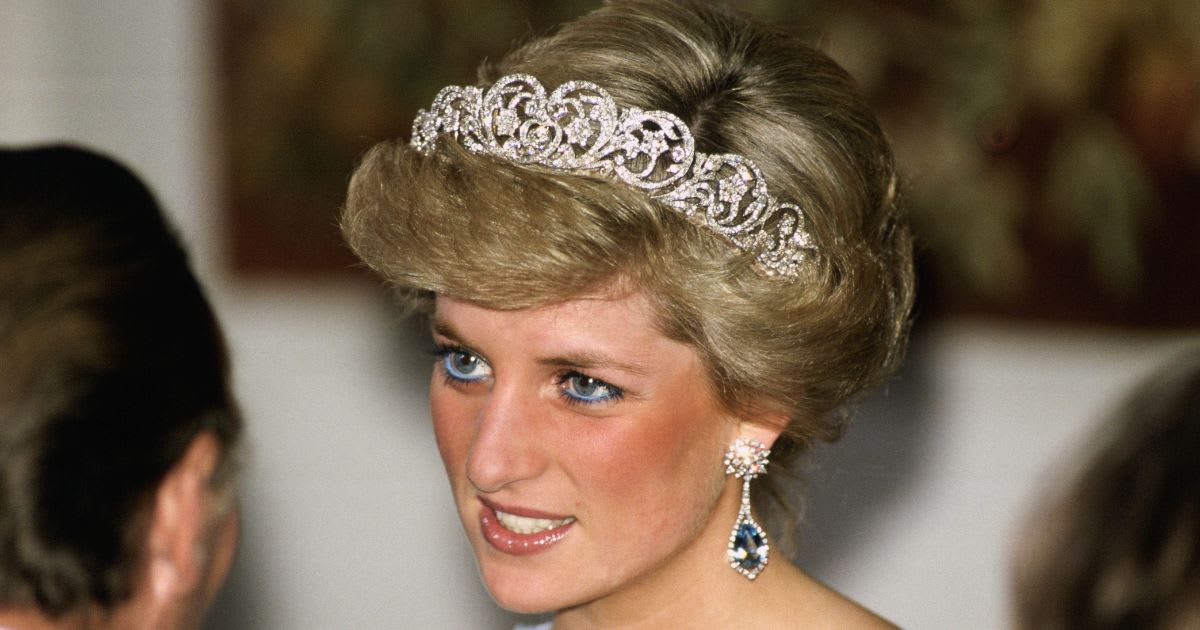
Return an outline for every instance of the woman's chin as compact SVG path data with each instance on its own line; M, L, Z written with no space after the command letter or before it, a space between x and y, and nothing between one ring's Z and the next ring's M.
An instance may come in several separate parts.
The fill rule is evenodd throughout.
M536 572L527 572L523 574L509 570L489 571L483 568L483 582L490 596L497 605L511 612L522 614L539 614L552 612L578 604L577 598L564 589L573 583L567 580L554 580Z
M506 599L502 600L493 595L493 601L500 607L509 612L525 615L534 615L549 614L559 609L548 605L540 605L527 601L523 599L515 601Z
M534 615L556 611L564 607L555 602L559 601L552 595L534 592L529 589L521 589L517 592L505 589L494 589L488 585L488 591L491 597L496 604L509 612Z

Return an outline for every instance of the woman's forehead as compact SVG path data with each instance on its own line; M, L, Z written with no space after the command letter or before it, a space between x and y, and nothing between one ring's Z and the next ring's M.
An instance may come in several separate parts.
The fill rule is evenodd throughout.
M441 296L436 299L432 320L433 332L482 350L489 346L518 344L519 348L542 353L569 354L579 357L602 354L617 357L627 357L626 362L650 361L658 353L668 353L678 358L682 351L694 352L690 346L668 338L660 331L654 307L643 293L628 292L620 296L603 296L584 297L527 309L507 310L494 309L449 296Z

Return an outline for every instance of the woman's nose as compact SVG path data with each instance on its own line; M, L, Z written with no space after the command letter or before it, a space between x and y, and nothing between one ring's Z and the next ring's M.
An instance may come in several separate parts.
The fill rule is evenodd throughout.
M474 488L481 493L494 493L516 482L536 478L544 470L545 462L539 443L538 426L538 399L536 391L497 382L479 413L477 429L467 457L467 476Z

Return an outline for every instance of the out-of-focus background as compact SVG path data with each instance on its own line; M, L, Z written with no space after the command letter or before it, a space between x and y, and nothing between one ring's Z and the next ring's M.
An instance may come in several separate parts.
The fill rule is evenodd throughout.
M922 241L920 318L908 364L887 388L867 399L843 442L817 451L807 482L807 516L798 559L801 566L907 628L1001 628L1007 625L1006 574L1013 537L1036 497L1130 384L1182 347L1200 340L1200 5L1184 0L1040 0L1026 3L754 0L739 6L803 34L847 66L878 109L908 181L905 194ZM235 358L236 384L250 425L241 552L208 627L233 629L418 628L507 628L511 622L483 593L452 507L427 421L425 386L429 368L423 332L397 318L385 293L362 272L337 240L334 216L355 157L377 140L406 136L413 114L444 84L470 82L479 59L501 54L513 41L589 10L597 1L170 0L0 0L0 144L15 145L67 140L103 150L128 163L148 181L179 226L227 328Z

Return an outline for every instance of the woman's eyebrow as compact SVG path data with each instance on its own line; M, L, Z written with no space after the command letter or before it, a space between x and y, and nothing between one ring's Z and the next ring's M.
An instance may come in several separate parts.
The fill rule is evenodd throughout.
M450 323L435 316L431 320L431 329L434 334L447 338L454 342L466 347L474 347L465 336L459 333Z
M625 362L599 351L574 351L555 356L538 359L539 364L556 367L581 369L610 368L644 376L649 374L649 370L640 364Z
M538 364L548 366L562 368L571 368L584 370L600 368L606 368L615 369L644 377L649 374L650 370L641 364L622 361L608 354L599 351L579 350L537 359ZM476 348L466 337L458 332L450 323L435 316L431 321L432 332L470 349Z

